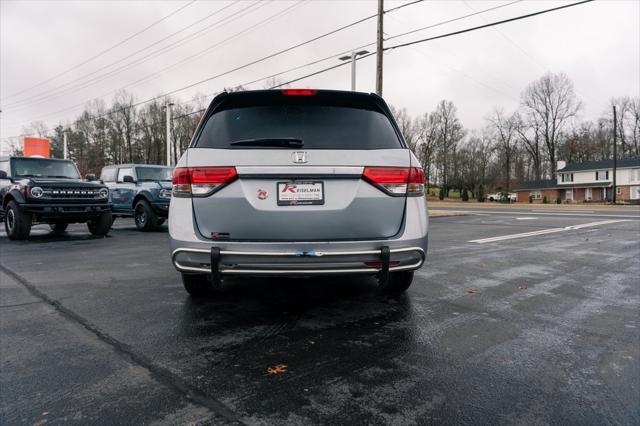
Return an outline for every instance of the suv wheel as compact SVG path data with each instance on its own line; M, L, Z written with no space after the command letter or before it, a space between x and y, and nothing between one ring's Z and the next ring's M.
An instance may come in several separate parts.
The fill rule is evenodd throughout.
M54 233L60 233L64 232L67 228L68 227L68 223L53 223L49 225L51 229Z
M414 271L403 271L399 272L393 272L389 274L389 281L386 285L381 287L383 291L391 293L401 293L406 291L410 286L412 282L414 274Z
M30 233L31 225L31 218L29 214L22 211L16 202L12 200L7 204L5 212L5 230L10 240L23 240L27 239Z
M210 280L210 276L206 274L188 274L182 273L182 279L185 290L193 297L204 297L212 295L214 292L214 290Z
M102 213L98 219L94 220L87 221L88 228L92 235L97 236L103 236L107 235L110 229L112 222L112 215L110 211Z
M157 228L158 224L158 220L157 216L153 211L151 207L147 201L141 199L136 205L134 211L134 219L136 226L138 230L146 232L151 231Z

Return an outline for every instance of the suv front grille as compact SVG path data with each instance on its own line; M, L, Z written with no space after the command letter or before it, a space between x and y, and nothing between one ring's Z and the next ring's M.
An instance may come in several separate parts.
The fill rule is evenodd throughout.
M58 188L54 187L55 188L43 188L43 195L40 199L70 200L93 199L101 199L99 192L100 188L67 187L62 187Z

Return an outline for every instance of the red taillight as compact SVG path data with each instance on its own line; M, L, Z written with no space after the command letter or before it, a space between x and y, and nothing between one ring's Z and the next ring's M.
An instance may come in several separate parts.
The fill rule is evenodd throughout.
M397 196L407 195L416 196L424 194L424 171L420 168L386 167L365 167L363 174L363 178L381 189L390 195Z
M283 89L282 88L281 93L286 96L312 96L317 94L317 90L313 89Z
M190 185L190 181L189 172L188 168L175 168L172 175L172 186L173 196L183 197L190 196L191 190Z
M412 167L410 173L409 178L408 189L407 191L408 195L419 196L424 195L425 179L425 174L422 168Z
M191 168L175 168L173 174L173 195L178 196L185 196L204 197L210 195L233 181L237 178L237 173L235 167L195 167Z

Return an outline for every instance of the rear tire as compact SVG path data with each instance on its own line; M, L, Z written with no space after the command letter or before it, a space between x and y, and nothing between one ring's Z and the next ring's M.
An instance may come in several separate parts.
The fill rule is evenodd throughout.
M147 201L141 199L136 205L134 211L134 219L136 226L139 231L148 232L156 229L158 225L158 218Z
M383 291L390 293L400 293L404 292L411 286L414 275L414 271L402 271L400 272L393 272L389 274L389 282L385 285L381 287Z
M31 224L31 216L27 213L22 211L16 202L12 200L7 205L5 211L5 230L10 240L26 240L30 234Z
M205 274L188 274L182 273L182 279L185 290L193 297L203 297L210 296L214 294L214 290L212 285L210 279L209 275Z
M112 215L110 211L102 213L98 219L94 220L87 221L88 228L92 235L97 236L104 236L108 234L110 230L112 222Z
M68 223L53 223L49 225L51 229L54 233L60 233L64 232L67 228L68 227Z

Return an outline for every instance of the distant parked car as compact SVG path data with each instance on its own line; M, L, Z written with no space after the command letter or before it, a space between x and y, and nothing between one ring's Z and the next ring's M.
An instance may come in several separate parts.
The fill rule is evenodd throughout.
M104 167L101 173L101 179L109 189L112 203L114 220L118 217L133 217L138 231L151 231L162 225L168 216L169 206L171 198L171 190L172 168L160 165L124 164Z
M7 236L12 240L26 240L33 224L42 223L48 224L54 232L64 232L69 223L87 223L89 231L94 235L103 236L109 232L112 221L108 189L100 182L93 182L95 176L87 175L87 180L83 180L74 162L69 160L16 156L0 158L0 218L4 219Z
M486 198L490 201L508 201L513 202L517 201L517 194L515 193L499 192L491 194L488 194Z

